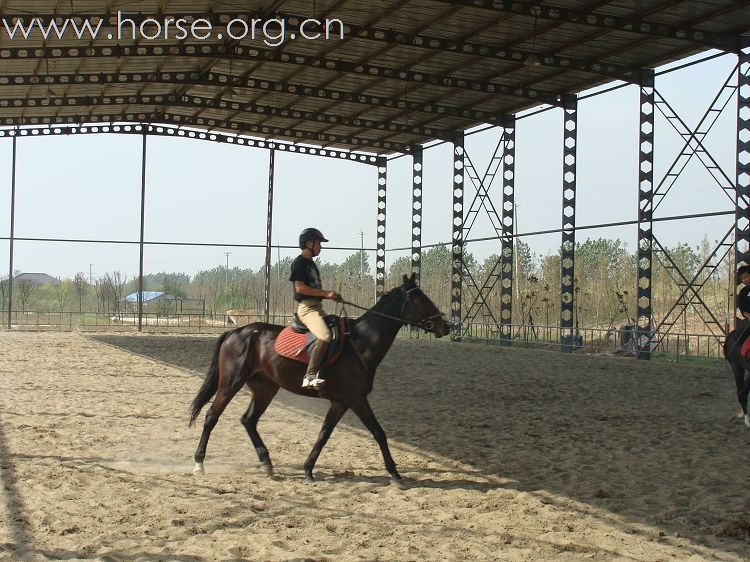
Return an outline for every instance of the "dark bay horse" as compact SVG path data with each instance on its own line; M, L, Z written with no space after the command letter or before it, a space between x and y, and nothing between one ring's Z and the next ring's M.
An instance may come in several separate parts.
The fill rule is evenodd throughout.
M399 329L406 324L419 327L440 337L449 333L449 326L436 306L415 284L414 277L404 276L403 284L382 296L372 309L350 322L350 335L338 360L321 371L326 384L320 391L301 387L306 364L278 355L273 347L275 339L284 327L258 322L223 333L216 343L211 364L201 388L193 401L190 422L192 426L203 407L215 395L214 399L206 414L203 430L195 455L195 472L202 473L209 436L226 406L245 384L254 394L251 403L241 419L266 473L272 474L272 463L268 452L257 430L258 421L281 387L296 394L327 399L331 403L318 438L304 465L306 480L313 480L313 467L336 425L348 409L352 410L370 431L380 447L387 471L396 485L401 479L388 447L386 435L376 419L367 399L372 389L375 372L391 346Z
M746 426L750 427L750 415L748 415L748 395L750 391L750 377L745 377L746 371L750 371L750 361L746 358L742 357L740 353L742 342L747 332L750 332L750 327L733 330L727 337L724 343L723 350L726 359L730 365L734 375L737 394L737 398L741 408L741 413L739 417L744 417L744 421Z

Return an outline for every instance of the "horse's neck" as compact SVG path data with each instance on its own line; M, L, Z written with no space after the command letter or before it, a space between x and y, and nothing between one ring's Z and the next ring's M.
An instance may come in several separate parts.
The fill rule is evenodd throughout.
M382 316L381 314L393 317L399 317L401 310L401 300L395 295L390 295L382 299L370 310L356 320L356 346L361 356L372 374L383 359L390 348L399 330L403 326L403 322Z

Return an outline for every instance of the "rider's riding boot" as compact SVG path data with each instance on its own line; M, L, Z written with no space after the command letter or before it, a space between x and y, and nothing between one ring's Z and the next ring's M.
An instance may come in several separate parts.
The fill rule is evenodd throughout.
M316 391L326 383L319 375L319 370L325 356L329 343L318 339L313 343L306 373L302 385L303 388L313 387Z

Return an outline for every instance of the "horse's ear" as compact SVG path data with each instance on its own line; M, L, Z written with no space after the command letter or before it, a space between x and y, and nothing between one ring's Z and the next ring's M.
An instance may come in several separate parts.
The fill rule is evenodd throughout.
M404 274L403 277L403 284L407 285L409 280L406 274Z

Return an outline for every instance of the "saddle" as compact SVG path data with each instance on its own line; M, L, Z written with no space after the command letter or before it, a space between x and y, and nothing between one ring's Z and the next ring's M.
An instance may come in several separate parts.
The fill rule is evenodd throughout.
M307 364L309 360L309 354L313 344L317 338L299 319L295 313L292 324L284 328L277 337L274 344L275 351L281 356ZM326 315L325 320L332 333L332 340L329 345L321 367L333 364L339 357L344 346L346 330L346 319L333 315Z
M740 348L740 355L745 358L750 358L750 337L745 337L745 338Z

